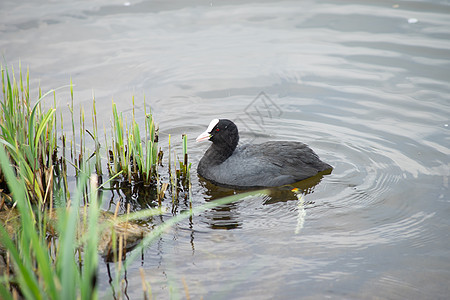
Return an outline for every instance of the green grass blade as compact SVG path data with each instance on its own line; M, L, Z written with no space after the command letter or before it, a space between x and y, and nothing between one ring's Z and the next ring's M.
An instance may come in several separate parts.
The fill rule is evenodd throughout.
M0 235L2 244L9 252L16 267L15 270L15 275L17 276L17 280L21 288L21 292L24 294L26 299L39 298L40 293L38 282L31 268L26 267L16 247L11 239L8 234L2 226L0 226Z
M6 284L0 281L0 299L7 300L12 300L14 299L12 295L10 293L3 284Z
M63 288L61 292L61 299L76 299L76 290L80 283L79 280L81 276L77 265L74 259L76 248L75 239L80 221L79 211L81 200L83 197L83 191L85 190L87 179L85 172L80 172L80 176L74 196L71 198L72 202L70 207L60 213L59 227L59 231L63 233L60 237L60 248L59 250L60 254L58 258L57 265L61 280L61 284Z
M54 270L52 266L52 262L50 256L49 258L49 253L43 241L39 239L37 232L35 234L31 234L32 244L34 247L33 251L35 254L36 260L39 267L39 272L45 285L45 289L49 297L53 299L56 299L58 295L58 292L55 285L54 278Z
M81 299L95 299L97 294L96 290L93 285L98 263L98 220L100 212L98 200L97 185L97 178L93 174L90 181L90 203L89 208L87 240L84 246L84 252L83 271L81 281Z
M41 135L45 128L49 122L56 109L52 109L48 111L39 125L38 129L36 133L35 140L35 149L38 149L38 143L41 137Z
M15 151L15 147L7 141L5 139L1 138L0 139L0 143L1 143L5 146L9 148L11 151ZM0 127L3 129L3 128L1 125Z
M32 213L32 211L25 193L26 189L22 182L18 180L14 174L14 172L10 166L10 162L6 154L4 146L0 146L0 165L3 173L8 184L8 186L17 201L17 206L21 213L22 229L25 236L36 234L32 221L33 219L28 216ZM24 261L15 247L12 241L7 234L5 230L1 226L2 243L7 247L10 252L17 267L17 276L19 281L24 289L23 292L26 296L26 298L31 298L40 299L42 294L37 279L33 273L31 266L27 265L28 259ZM21 240L24 240L22 236Z
M28 124L28 132L29 144L34 146L34 142L33 144L35 138L33 128L36 128L36 117L35 119L36 112L39 107L39 105L44 98L48 95L52 93L57 90L68 87L73 85L64 85L66 86L58 87L60 88L50 90L40 97L35 104L32 110ZM33 154L35 150L36 149L32 149Z
M152 145L151 141L147 141L146 154L146 162L145 166L146 166L145 172L146 174L146 180L148 181L150 177L151 174L150 173L151 168L153 165L153 163L151 159L153 155L152 154Z

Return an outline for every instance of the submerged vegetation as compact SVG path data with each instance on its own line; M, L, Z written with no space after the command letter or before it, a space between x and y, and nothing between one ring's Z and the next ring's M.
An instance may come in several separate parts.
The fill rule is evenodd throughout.
M97 298L96 279L99 253L107 260L116 264L116 279L112 286L113 291L118 287L121 275L127 264L137 258L142 249L163 233L164 229L193 214L215 206L234 201L247 195L235 196L208 203L201 207L193 208L190 201L188 210L153 228L151 232L141 229L134 223L136 219L147 218L164 213L163 201L171 199L172 216L179 199L191 200L190 165L187 149L187 135L182 136L182 159L171 149L169 136L168 162L167 175L161 176L160 167L163 163L163 151L158 148L158 130L151 113L144 109L145 129L141 129L135 117L134 105L130 124L117 109L116 104L112 103L111 134L110 139L105 135L105 148L100 145L95 103L93 98L92 128L85 128L85 110L80 110L80 129L76 129L72 81L66 88L70 88L70 103L69 108L72 118L71 138L63 130L61 113L60 126L56 106L55 90L43 94L39 89L37 102L32 103L30 95L28 70L24 82L21 68L18 78L1 66L3 99L0 110L0 299L24 298L29 299L87 299ZM129 205L126 214L119 216L117 202L115 212L106 212L101 209L102 193L105 189L130 189L134 194L144 190L144 200L153 208L130 213ZM52 95L54 99L53 107L44 110L43 99ZM108 178L103 182L105 164ZM69 184L74 178L76 183L74 188ZM138 244L130 255L124 255ZM88 149L88 144L93 145L93 149Z

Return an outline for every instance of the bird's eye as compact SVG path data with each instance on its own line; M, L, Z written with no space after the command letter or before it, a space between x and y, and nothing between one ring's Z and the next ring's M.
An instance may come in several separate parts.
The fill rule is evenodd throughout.
M221 130L218 128L216 128L216 132L219 132Z

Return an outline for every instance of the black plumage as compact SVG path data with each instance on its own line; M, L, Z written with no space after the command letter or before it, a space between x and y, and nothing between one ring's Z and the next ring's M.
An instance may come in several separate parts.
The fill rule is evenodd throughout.
M260 187L275 187L294 183L313 176L321 172L332 169L330 165L321 161L316 153L304 143L283 141L271 141L259 144L250 144L238 146L239 138L238 129L232 121L225 119L214 119L207 130L197 138L197 141L210 140L212 144L198 164L198 174L210 181L218 185L241 188Z

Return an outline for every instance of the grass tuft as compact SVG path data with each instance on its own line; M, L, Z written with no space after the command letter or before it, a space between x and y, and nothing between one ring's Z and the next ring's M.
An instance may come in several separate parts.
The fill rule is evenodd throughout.
M57 150L55 109L51 108L46 111L42 111L40 103L51 91L41 96L32 107L29 96L29 74L28 70L26 84L24 87L21 71L18 84L13 72L12 78L7 70L1 67L2 77L3 94L5 98L0 107L0 143L4 145L8 156L15 166L15 172L23 178L30 196L30 201L35 204L49 203L50 199L44 195L51 195L45 191L50 184L53 175L51 170Z

